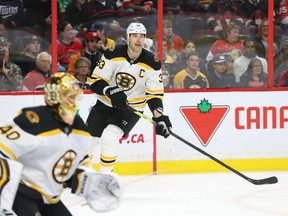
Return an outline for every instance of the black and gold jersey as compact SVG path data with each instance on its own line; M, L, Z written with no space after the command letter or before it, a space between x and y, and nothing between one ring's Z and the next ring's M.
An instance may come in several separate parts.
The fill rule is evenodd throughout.
M63 183L71 177L79 166L90 166L90 162L87 150L90 144L90 136L83 121L80 116L76 115L73 125L70 126L58 120L47 106L39 106L37 107L25 108L21 110L20 114L11 121L4 123L0 125L0 149L2 156L18 161L23 164L21 183L41 193L43 198L46 203L55 203L59 201L61 193L63 189Z
M173 83L174 88L209 88L209 83L206 76L202 73L198 71L196 76L193 78L189 75L185 69L183 69L175 75L173 82Z
M147 100L157 98L162 100L164 91L162 79L161 63L160 63L159 59L150 52L144 49L140 55L137 60L130 59L127 52L127 45L121 45L107 49L94 70L92 76L96 81L100 80L104 80L111 86L117 86L122 88L126 94L128 99L129 105L140 111L144 110ZM99 100L109 107L111 105L109 98L103 95L98 95Z

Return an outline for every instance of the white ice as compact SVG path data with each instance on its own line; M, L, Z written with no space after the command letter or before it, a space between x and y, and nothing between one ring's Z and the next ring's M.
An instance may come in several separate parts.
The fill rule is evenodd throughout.
M170 175L158 174L132 176L122 176L121 178L124 183L125 189L125 193L122 204L119 208L113 211L105 213L96 213L92 211L83 199L70 194L67 190L61 198L74 216L92 216L96 215L111 216L195 216L288 216L288 172L274 172L246 172L244 174L253 179L260 179L272 176L277 176L279 183L268 185L254 185L242 178L231 172L202 174L176 174Z

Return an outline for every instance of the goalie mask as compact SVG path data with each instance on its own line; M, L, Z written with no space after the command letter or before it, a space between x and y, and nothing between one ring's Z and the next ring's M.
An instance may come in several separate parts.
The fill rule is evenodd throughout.
M79 106L80 100L83 93L78 81L75 77L70 74L62 72L57 72L50 77L49 81L45 84L44 88L45 96L45 101L47 105L54 108L60 118L67 124L72 125Z

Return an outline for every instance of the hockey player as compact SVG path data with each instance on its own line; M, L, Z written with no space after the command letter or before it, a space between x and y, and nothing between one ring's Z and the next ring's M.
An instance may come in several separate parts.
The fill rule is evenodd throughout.
M168 138L172 126L168 116L163 115L163 108L162 99L164 94L161 68L161 64L158 58L148 51L143 48L146 33L146 29L142 23L131 23L126 30L126 38L128 45L121 45L113 47L106 51L97 65L93 72L92 77L96 79L90 86L91 90L98 95L98 99L95 105L90 112L87 121L87 125L91 135L95 137L92 146L90 150L92 154L96 151L93 150L100 138L101 145L100 162L100 172L107 172L112 171L117 157L119 143L119 139L129 133L138 121L140 117L124 107L129 106L142 112L147 102L153 116L153 120L157 122L156 133Z
M91 208L96 211L106 211L117 208L120 204L121 192L120 184L117 175L96 173L93 168L89 167L90 160L87 154L91 137L81 117L76 114L82 93L79 83L72 75L65 73L54 73L45 85L45 98L46 106L29 107L21 110L20 114L11 121L0 125L0 202L1 208L0 215L8 215L29 216L33 215L50 216L70 216L72 215L61 201L60 198L64 183L71 188L72 193L85 197Z

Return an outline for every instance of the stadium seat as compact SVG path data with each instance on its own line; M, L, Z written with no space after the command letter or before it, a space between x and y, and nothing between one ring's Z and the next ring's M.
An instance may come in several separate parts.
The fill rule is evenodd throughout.
M208 53L213 43L217 40L221 39L220 37L215 34L211 35L204 35L200 37L194 39L196 44L197 51L199 54L201 58L206 59Z
M178 35L182 37L183 40L187 40L192 39L193 32L199 30L208 28L207 27L206 21L201 18L197 17L189 17L187 18L182 19L184 20L180 20L177 22L175 31Z

